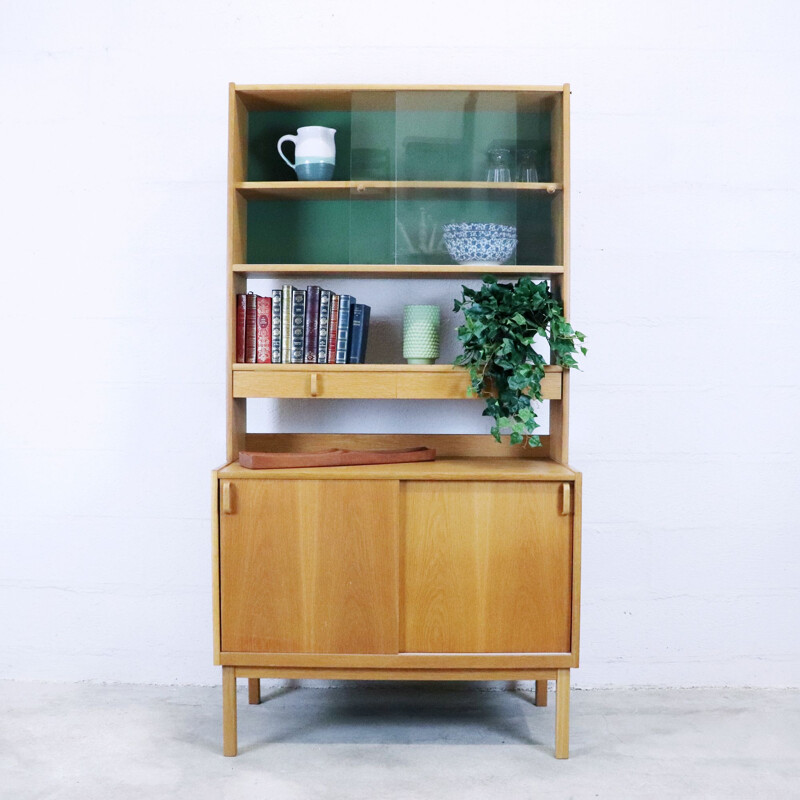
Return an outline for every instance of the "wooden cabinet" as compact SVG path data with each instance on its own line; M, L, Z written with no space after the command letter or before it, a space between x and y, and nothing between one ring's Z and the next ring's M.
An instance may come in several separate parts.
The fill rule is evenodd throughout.
M341 399L467 400L467 372L447 364L412 366L401 364L235 364L235 299L254 280L322 282L325 276L442 281L442 305L451 305L461 281L491 271L501 277L528 275L546 279L569 311L569 87L376 87L230 86L227 464L213 473L214 655L223 672L224 753L236 755L236 679L248 678L251 703L258 703L260 678L455 680L536 680L536 705L546 705L547 681L556 680L556 756L568 755L569 673L578 666L581 476L568 466L569 374L557 366L548 367L542 390L549 407L549 431L536 449L497 445L488 435L303 433L253 430L248 424L248 401L257 398ZM414 225L437 226L456 218L516 224L519 241L512 263L494 267L456 264ZM429 463L252 471L238 465L240 450L311 451L333 448L378 449L434 446L438 460ZM322 125L337 128L337 165L331 182L297 182L277 156L277 137L302 125ZM490 147L537 150L538 181L487 183L484 158Z

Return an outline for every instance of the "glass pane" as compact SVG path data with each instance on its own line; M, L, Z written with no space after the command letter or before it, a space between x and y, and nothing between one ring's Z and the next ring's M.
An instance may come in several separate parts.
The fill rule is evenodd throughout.
M351 179L355 181L393 181L395 177L395 93L390 91L353 92L351 100ZM366 185L352 189L350 203L349 264L393 264L395 257L395 230L396 198L388 187L377 188Z
M403 189L398 191L396 228L397 232L396 261L402 264L435 264L480 263L484 259L495 263L516 264L515 249L507 240L508 231L503 228L495 228L491 234L466 230L463 236L452 233L445 236L445 226L467 223L490 224L517 228L517 209L516 192L462 188L433 190Z
M397 99L396 145L399 181L420 182L472 182L487 183L489 151L495 142L516 141L516 97L513 93L453 91L398 92ZM508 242L491 243L484 237L460 237L458 242L446 242L444 226L463 223L495 224L516 227L517 214L515 193L486 187L453 186L436 188L410 187L398 191L396 258L398 263L417 264L440 264L473 263L486 248L499 244L505 248L496 260L501 263L515 263L514 251L508 252ZM500 177L505 181L511 181L510 151L505 155L508 174Z
M511 92L423 91L419 92L398 92L397 97L397 133L398 181L486 181L488 150L505 142L515 145L517 137L517 95Z
M351 103L351 146L350 157L351 161L350 174L352 180L382 181L395 180L395 93L390 91L364 91L353 93Z

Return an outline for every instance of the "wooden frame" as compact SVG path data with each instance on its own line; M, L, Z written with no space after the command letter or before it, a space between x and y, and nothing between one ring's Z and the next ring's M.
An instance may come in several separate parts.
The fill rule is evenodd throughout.
M260 703L260 679L536 680L535 705L547 705L547 681L556 681L556 757L568 757L569 673L579 662L581 475L568 466L569 373L556 366L548 367L542 393L550 403L550 431L538 449L523 449L497 444L487 436L462 435L328 434L260 433L247 430L247 398L317 398L466 399L466 371L446 365L412 367L402 364L335 365L255 365L235 363L235 295L246 291L248 277L273 277L282 282L296 276L420 277L465 278L486 272L485 268L454 265L364 264L247 264L247 202L344 199L350 196L379 197L456 194L463 191L551 196L555 265L510 265L492 269L499 275L536 275L548 278L569 315L569 86L231 86L228 170L228 249L227 464L212 474L214 660L223 670L224 753L236 755L236 679L247 678L249 703ZM223 649L223 607L227 602L221 574L223 532L231 526L227 516L239 513L237 497L247 482L272 480L313 482L342 481L394 481L399 488L413 484L430 486L455 484L499 486L544 482L560 484L561 514L568 519L569 602L559 615L568 614L568 635L557 641L565 652L406 652L403 627L407 622L403 594L399 598L397 652L293 652ZM447 92L498 92L498 107L506 108L508 93L515 93L519 111L550 111L553 174L550 182L530 184L489 184L478 181L336 181L313 183L247 180L248 114L252 111L312 109L341 111L352 108L355 94L362 93L374 110L392 110L396 92L425 93L405 98L425 110L450 101ZM235 461L240 450L307 451L336 447L386 449L424 445L437 448L438 460L429 463L258 471L246 470ZM400 555L397 591L402 592L405 566ZM408 520L399 519L400 551Z

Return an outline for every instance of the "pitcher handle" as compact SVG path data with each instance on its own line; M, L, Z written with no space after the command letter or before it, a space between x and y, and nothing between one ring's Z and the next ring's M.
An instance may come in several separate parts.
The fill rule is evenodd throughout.
M281 148L282 143L285 141L292 141L296 148L297 140L297 136L293 135L284 135L278 140L277 147L279 154L288 166L295 170L295 164L292 164L284 154Z

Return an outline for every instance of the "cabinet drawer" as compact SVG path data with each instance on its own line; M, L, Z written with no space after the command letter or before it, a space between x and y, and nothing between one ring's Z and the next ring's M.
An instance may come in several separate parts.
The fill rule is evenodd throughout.
M469 375L463 372L455 372L442 374L432 373L422 373L402 375L397 379L397 397L401 399L465 399L469 383Z
M306 371L278 371L274 372L234 371L233 382L233 397L242 398L270 397L277 398L367 398L390 399L396 397L397 380L394 374L375 372L354 373L317 371L310 369Z
M397 397L401 399L465 399L470 382L469 375L464 371L455 371L451 372L426 372L399 374L397 381ZM541 383L541 390L543 399L552 400L562 399L562 371L558 369L548 369Z

